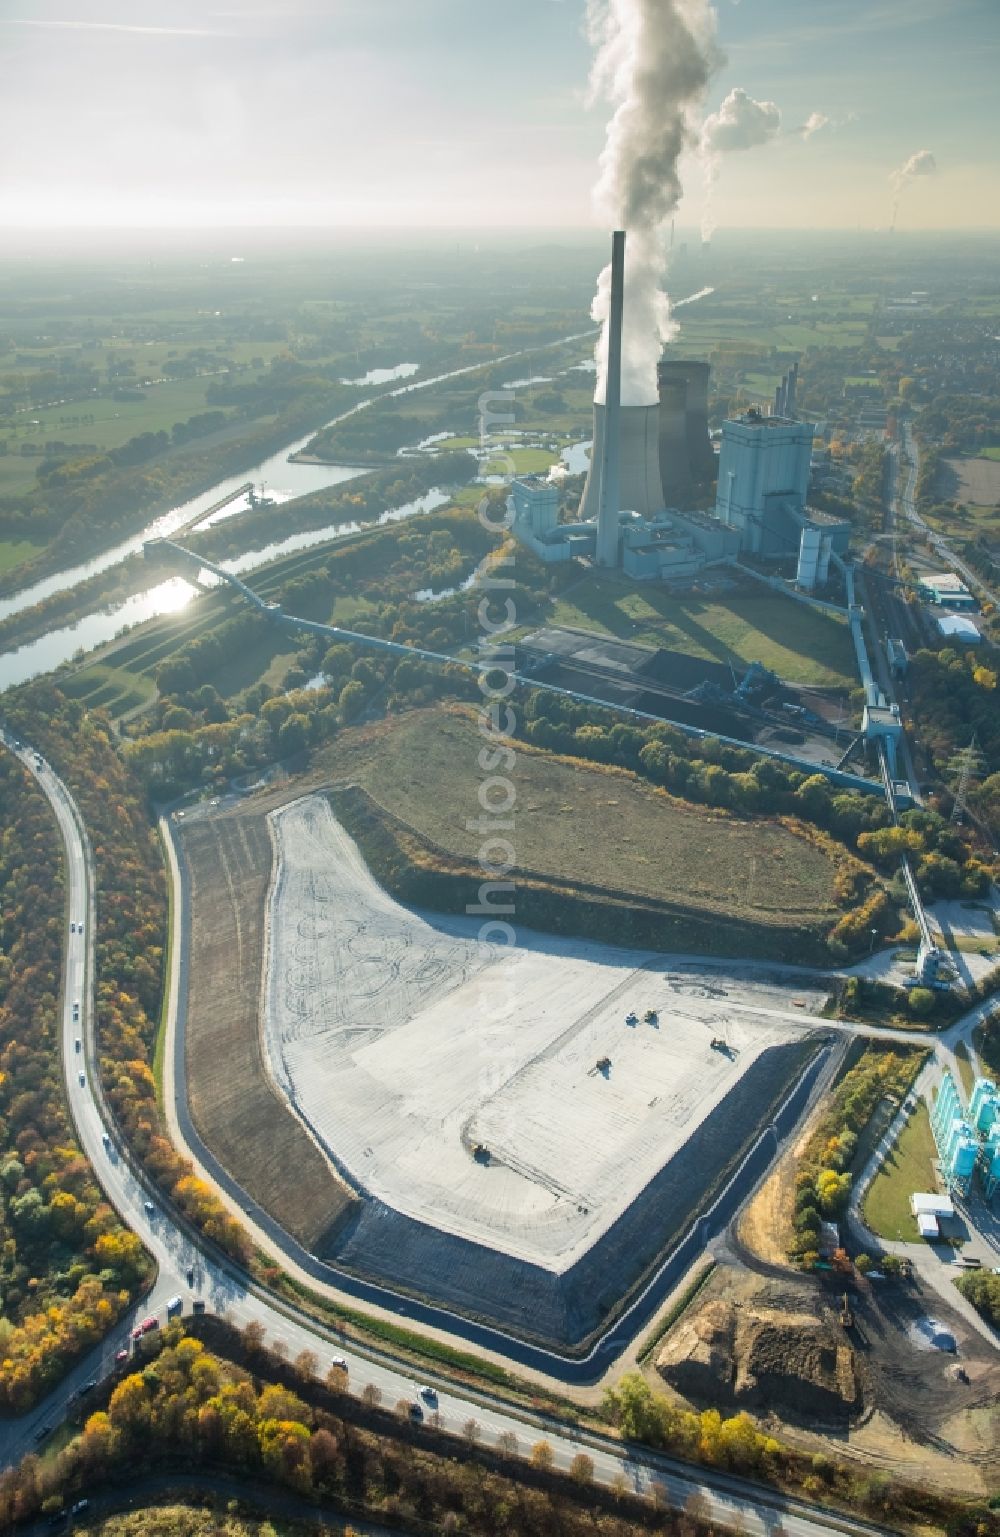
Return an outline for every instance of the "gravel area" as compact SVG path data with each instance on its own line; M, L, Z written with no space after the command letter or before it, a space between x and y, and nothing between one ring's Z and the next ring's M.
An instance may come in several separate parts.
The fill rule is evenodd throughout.
M336 821L325 797L315 793L272 813L274 872L268 906L264 1044L273 1077L339 1168L370 1199L352 1240L359 1265L362 1229L393 1264L381 1231L397 1215L408 1220L406 1244L396 1232L397 1260L420 1235L448 1235L480 1250L488 1269L503 1255L559 1277L571 1271L711 1119L715 1161L739 1147L742 1101L780 1088L771 1062L761 1074L750 1070L774 1048L798 1043L824 995L772 984L671 970L670 958L522 931L512 950L480 944L476 920L415 913L398 905L372 880L356 846ZM428 1254L412 1252L405 1268L427 1266ZM732 1116L732 1140L725 1135L725 1114Z

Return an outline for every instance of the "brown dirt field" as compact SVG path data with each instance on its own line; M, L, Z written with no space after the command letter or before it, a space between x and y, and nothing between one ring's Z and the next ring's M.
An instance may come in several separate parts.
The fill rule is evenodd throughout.
M1000 503L1000 462L986 458L956 458L945 459L942 478L949 488L947 494L966 504L989 507Z
M288 791L243 806L185 820L176 827L190 877L192 935L185 1048L191 1113L201 1137L247 1192L309 1248L319 1246L355 1201L300 1122L273 1089L265 1068L258 1031L266 897L271 869L271 847L265 815L277 799L288 799Z
M810 1115L794 1144L784 1152L778 1163L746 1208L738 1223L738 1236L750 1251L766 1262L788 1266L788 1245L792 1235L792 1222L794 1214L795 1180L799 1162L811 1137L816 1123L825 1110L825 1103L821 1102Z
M794 1177L800 1148L805 1145L803 1140L792 1150L785 1154L772 1174L763 1184L745 1210L738 1225L738 1233L741 1240L751 1252L767 1263L781 1265L789 1263L787 1253L794 1199Z
M846 1334L836 1321L843 1286L795 1275L775 1281L721 1263L666 1343L648 1377L652 1385L696 1409L728 1403L753 1409L779 1438L804 1451L826 1453L918 1483L932 1483L956 1493L981 1494L996 1486L998 1470L997 1430L1000 1425L1000 1365L991 1347L943 1304L938 1294L916 1286L858 1287L851 1292L857 1326ZM954 1356L915 1348L906 1330L915 1318L927 1315L946 1319L959 1342L960 1358L971 1383L956 1380Z

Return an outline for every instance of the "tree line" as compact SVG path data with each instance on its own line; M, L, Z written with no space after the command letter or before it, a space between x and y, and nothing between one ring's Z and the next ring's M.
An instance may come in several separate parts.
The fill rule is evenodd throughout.
M51 680L40 680L7 695L7 713L11 727L40 750L67 783L81 811L93 849L98 894L95 937L97 1049L104 1092L128 1142L153 1179L206 1234L241 1262L251 1254L246 1234L171 1144L158 1106L152 1064L159 1022L165 949L166 895L162 856L139 785L118 753L107 718L64 696Z
M485 1537L511 1537L527 1531L550 1537L636 1537L645 1532L705 1537L713 1530L695 1506L688 1512L669 1511L662 1489L648 1499L634 1494L624 1476L614 1490L595 1484L593 1459L579 1452L566 1475L555 1472L548 1442L521 1443L508 1432L496 1449L483 1447L477 1421L470 1417L460 1437L443 1434L430 1407L421 1426L414 1426L408 1401L383 1405L377 1388L365 1388L360 1399L347 1396L345 1375L334 1366L322 1382L317 1355L305 1350L290 1367L277 1352L262 1350L260 1329L249 1326L245 1348L232 1351L239 1362L211 1350L175 1325L144 1346L142 1354L65 1446L43 1463L34 1455L0 1477L0 1520L6 1525L39 1514L55 1515L85 1492L161 1469L224 1471L294 1491L323 1507L406 1531L475 1532Z
M49 803L35 781L9 753L0 756L0 1291L4 1305L0 1329L0 1410L21 1413L52 1387L79 1356L97 1342L131 1303L151 1274L151 1263L136 1235L124 1228L105 1199L74 1134L65 1098L60 1045L62 953L67 924L62 845Z
M822 1221L836 1219L845 1211L849 1203L859 1141L881 1104L901 1103L927 1055L922 1049L902 1046L889 1050L869 1044L836 1083L799 1159L796 1175L793 1232L788 1255L804 1269L813 1269L819 1260L819 1240Z

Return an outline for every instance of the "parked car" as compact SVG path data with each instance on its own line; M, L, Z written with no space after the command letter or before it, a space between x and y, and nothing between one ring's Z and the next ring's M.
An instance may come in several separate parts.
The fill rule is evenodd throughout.
M183 1302L180 1295L175 1295L169 1299L166 1305L166 1312L168 1318L181 1314L183 1309Z
M422 1421L423 1417L423 1410L421 1404L414 1400L409 1407L409 1415L412 1420L417 1421Z
M156 1215L156 1209L155 1205L152 1201L147 1199L143 1203L145 1212L150 1219Z
M74 1042L75 1052L80 1053L82 1049L82 1045L81 1038L77 1037Z
M436 1404L438 1397L436 1390L432 1386L426 1385L422 1385L419 1390L420 1397L430 1404Z
M130 1358L130 1351L126 1348L122 1348L116 1353L115 1360L117 1364L123 1364L128 1362Z
M86 1077L84 1072L80 1071L78 1074L78 1079L80 1087L85 1087L86 1083Z
M157 1330L159 1327L159 1323L156 1317L151 1315L144 1320L140 1326L140 1334L144 1335Z
M330 1363L331 1369L335 1368L348 1373L348 1363L345 1358L338 1356L332 1358Z
M205 1299L197 1298L193 1301L192 1307L195 1314L202 1315L206 1312L206 1304L204 1300Z

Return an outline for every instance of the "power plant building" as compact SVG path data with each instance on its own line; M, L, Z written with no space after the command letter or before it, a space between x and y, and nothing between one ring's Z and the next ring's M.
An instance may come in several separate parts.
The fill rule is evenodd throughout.
M785 414L765 416L756 408L723 425L715 513L690 510L707 491L715 475L716 459L708 427L709 363L665 357L657 364L657 403L621 404L621 360L624 311L625 233L613 232L604 400L595 400L592 451L576 523L560 525L556 484L533 477L514 481L510 501L513 534L546 563L587 555L601 568L620 569L635 580L685 580L707 565L749 555L766 561L797 555L796 584L807 592L827 583L831 561L840 559L849 546L849 522L807 507L814 426L794 420L797 364L782 378L775 401Z
M796 583L808 591L827 582L831 558L847 552L851 524L824 512L807 508L814 426L753 409L723 424L715 516L739 533L741 552L767 561L797 555ZM787 389L779 392L787 399Z

